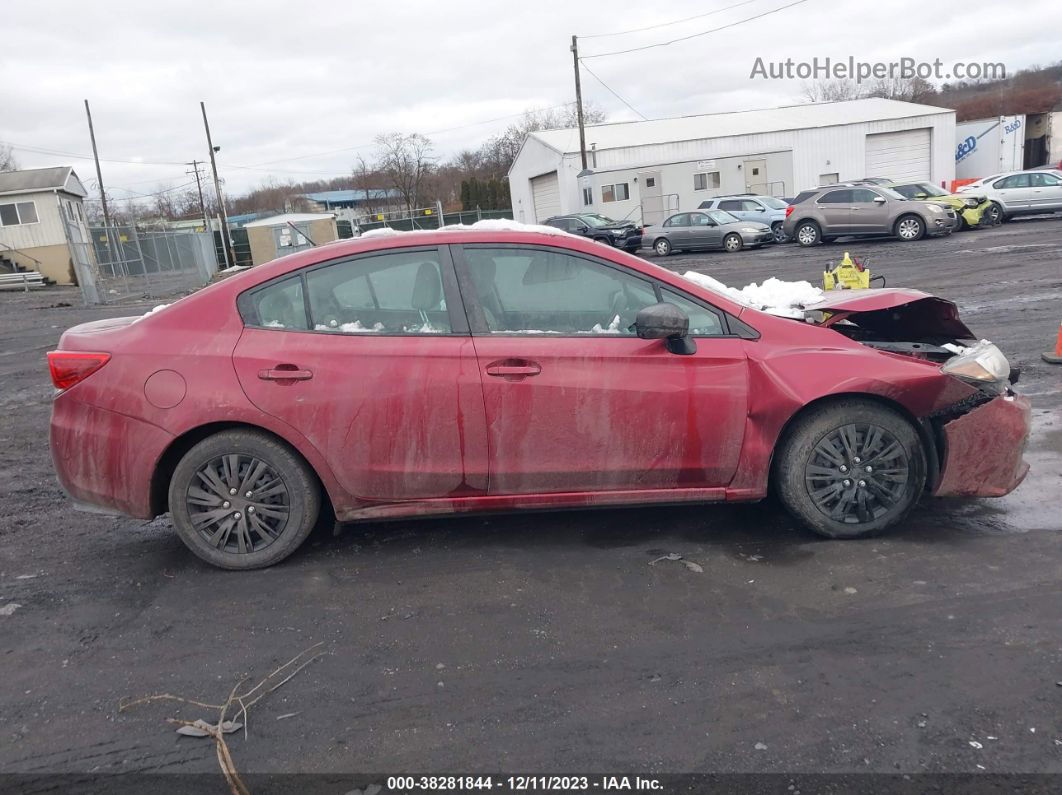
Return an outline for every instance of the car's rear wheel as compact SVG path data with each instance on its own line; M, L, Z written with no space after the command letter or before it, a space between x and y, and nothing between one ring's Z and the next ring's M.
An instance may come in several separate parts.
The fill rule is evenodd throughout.
M787 242L788 238L784 231L783 222L779 221L772 224L771 228L776 243L782 243Z
M896 411L870 401L849 399L830 403L797 419L776 452L773 477L780 498L792 514L816 533L831 538L857 538L873 535L901 521L917 502L924 488L926 473L925 455L919 434L909 421Z
M669 256L672 252L672 244L665 238L660 238L654 242L654 246L653 246L655 253L659 256Z
M993 201L988 208L986 208L985 213L990 224L997 225L1007 221L1001 205Z
M730 253L734 253L740 251L743 247L743 242L741 236L735 233L732 233L725 236L723 243L724 250Z
M894 233L900 240L907 241L914 241L923 237L925 233L925 224L919 216L910 214L899 217L894 228Z
M302 459L287 446L267 434L255 431L234 430L221 432L198 443L188 451L175 468L169 487L169 505L175 527L181 539L191 551L206 562L227 569L251 569L269 566L286 558L300 546L312 530L320 509L320 488L314 474Z
M821 239L821 230L817 223L810 221L804 221L799 224L795 231L795 238L799 245L803 247L809 247L818 244Z

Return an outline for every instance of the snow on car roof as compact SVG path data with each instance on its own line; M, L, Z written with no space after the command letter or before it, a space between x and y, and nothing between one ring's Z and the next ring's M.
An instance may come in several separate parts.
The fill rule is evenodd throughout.
M559 236L578 237L566 231L552 226L533 224L528 224L510 219L485 219L469 225L463 224L447 225L441 228L406 231L386 227L370 230L361 234L360 238L387 237L402 235L408 235L460 231L504 231L534 233Z

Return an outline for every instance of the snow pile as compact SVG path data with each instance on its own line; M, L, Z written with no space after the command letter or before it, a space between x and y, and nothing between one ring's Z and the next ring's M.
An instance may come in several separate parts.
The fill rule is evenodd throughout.
M226 274L242 272L243 271L248 270L253 266L243 265L235 265L222 269L217 272L220 274Z
M622 333L620 326L621 319L619 315L616 315L607 327L602 327L600 323L594 325L590 331L590 333L599 334L618 334Z
M803 307L824 300L825 292L806 281L783 281L771 276L760 284L752 283L740 289L728 286L710 276L687 270L682 276L695 284L722 294L747 306L776 315L795 318L803 318Z
M339 324L334 321L327 325L319 324L315 325L315 330L322 331L338 330L344 333L377 333L384 330L383 324L378 322L372 327L366 327L360 321L356 320L352 323L347 323Z
M150 316L155 313L170 306L172 304L163 304L156 306L147 312L137 318L132 322L136 322Z
M380 238L393 237L401 235L414 235L427 233L461 231L529 232L559 236L568 236L579 237L557 228L545 225L527 224L510 219L485 219L469 225L463 224L446 225L441 229L429 229L406 231L385 227L370 230L362 233L359 238Z

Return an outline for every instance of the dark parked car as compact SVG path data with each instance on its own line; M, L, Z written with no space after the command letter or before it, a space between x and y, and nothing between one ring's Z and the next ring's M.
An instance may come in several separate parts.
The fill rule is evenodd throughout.
M800 193L788 209L783 228L786 234L802 246L811 246L843 236L894 236L905 241L917 240L927 235L949 234L959 228L960 220L954 210L932 201L912 201L887 187L875 185L858 186L830 186Z
M631 221L617 221L601 215L592 213L584 213L551 217L544 223L559 229L633 252L641 246L642 236L642 229Z
M1027 399L1010 391L1007 360L990 342L957 349L953 342L978 339L959 319L955 304L909 289L852 290L830 295L800 319L782 318L636 257L554 230L499 229L493 228L368 235L298 252L226 279L145 316L99 320L69 329L48 357L55 393L51 422L51 453L61 483L73 499L144 519L169 512L180 538L198 557L227 569L257 568L285 559L306 539L323 509L343 522L478 511L761 500L772 486L799 521L827 537L850 538L873 534L902 520L922 494L999 497L1018 485L1028 468L1021 458L1031 415Z

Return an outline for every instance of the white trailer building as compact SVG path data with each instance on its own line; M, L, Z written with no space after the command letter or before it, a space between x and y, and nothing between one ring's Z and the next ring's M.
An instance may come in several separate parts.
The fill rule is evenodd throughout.
M582 173L577 128L534 132L527 137L508 175L515 219L527 222L541 222L552 215L593 211L615 218L653 223L676 211L692 209L712 196L747 192L789 197L807 188L865 177L883 176L901 180L927 180L949 186L955 175L955 111L931 106L877 98L655 120L606 124L586 127L587 173Z

